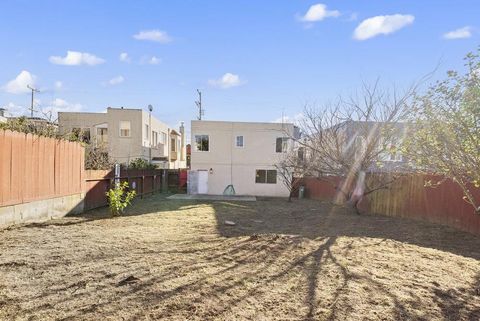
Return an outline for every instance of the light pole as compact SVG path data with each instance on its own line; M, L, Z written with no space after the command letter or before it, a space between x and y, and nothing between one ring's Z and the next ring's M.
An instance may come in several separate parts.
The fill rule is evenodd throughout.
M149 115L149 133L147 133L147 136L149 140L149 161L150 165L152 161L152 139L151 134L152 130L151 123L151 114L153 110L153 106L150 104L148 105Z

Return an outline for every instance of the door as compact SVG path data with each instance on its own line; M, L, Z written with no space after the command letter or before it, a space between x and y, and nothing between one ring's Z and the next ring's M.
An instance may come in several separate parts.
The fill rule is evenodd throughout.
M208 171L204 170L199 170L198 173L198 193L201 194L207 194L208 192Z

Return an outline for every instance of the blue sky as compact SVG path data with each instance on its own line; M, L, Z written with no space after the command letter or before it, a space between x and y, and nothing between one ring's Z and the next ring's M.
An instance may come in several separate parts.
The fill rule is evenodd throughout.
M290 117L300 113L306 102L322 103L353 91L364 81L369 82L379 77L388 85L406 86L431 71L440 63L435 77L443 77L446 69L462 69L462 57L480 45L479 1L417 1L213 1L6 1L0 2L0 105L15 113L26 112L30 97L24 88L26 83L32 83L40 89L36 109L103 111L109 106L143 108L152 103L155 117L174 126L181 120L188 122L196 117L196 88L202 89L206 120L270 121L280 118L283 112Z

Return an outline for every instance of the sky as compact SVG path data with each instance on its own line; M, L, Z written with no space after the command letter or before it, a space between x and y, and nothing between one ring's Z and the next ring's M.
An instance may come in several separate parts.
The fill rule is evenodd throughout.
M363 82L370 83L379 78L384 86L406 87L434 70L434 78L443 78L447 69L461 70L465 54L478 48L480 41L480 1L476 0L340 1L208 1L112 1L17 1L1 0L0 8L0 105L14 115L27 113L30 102L29 84L40 90L35 96L35 110L43 112L70 111L103 112L107 107L146 108L150 103L154 108L153 115L173 127L182 121L188 122L197 117L197 89L201 90L206 120L275 121L283 116L289 121L301 114L304 104L322 104L355 91Z

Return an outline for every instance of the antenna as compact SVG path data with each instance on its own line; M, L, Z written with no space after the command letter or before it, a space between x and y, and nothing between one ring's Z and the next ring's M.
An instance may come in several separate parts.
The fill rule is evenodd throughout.
M206 110L202 109L202 94L200 90L198 88L197 91L199 97L198 101L195 101L195 103L199 109L197 118L198 120L202 120L202 116L203 116L205 111Z
M32 91L31 96L31 105L30 109L31 113L31 118L33 118L33 116L34 108L33 110L34 104L34 93L37 92L37 93L40 92L39 90L29 85L27 85L27 88L31 90Z

